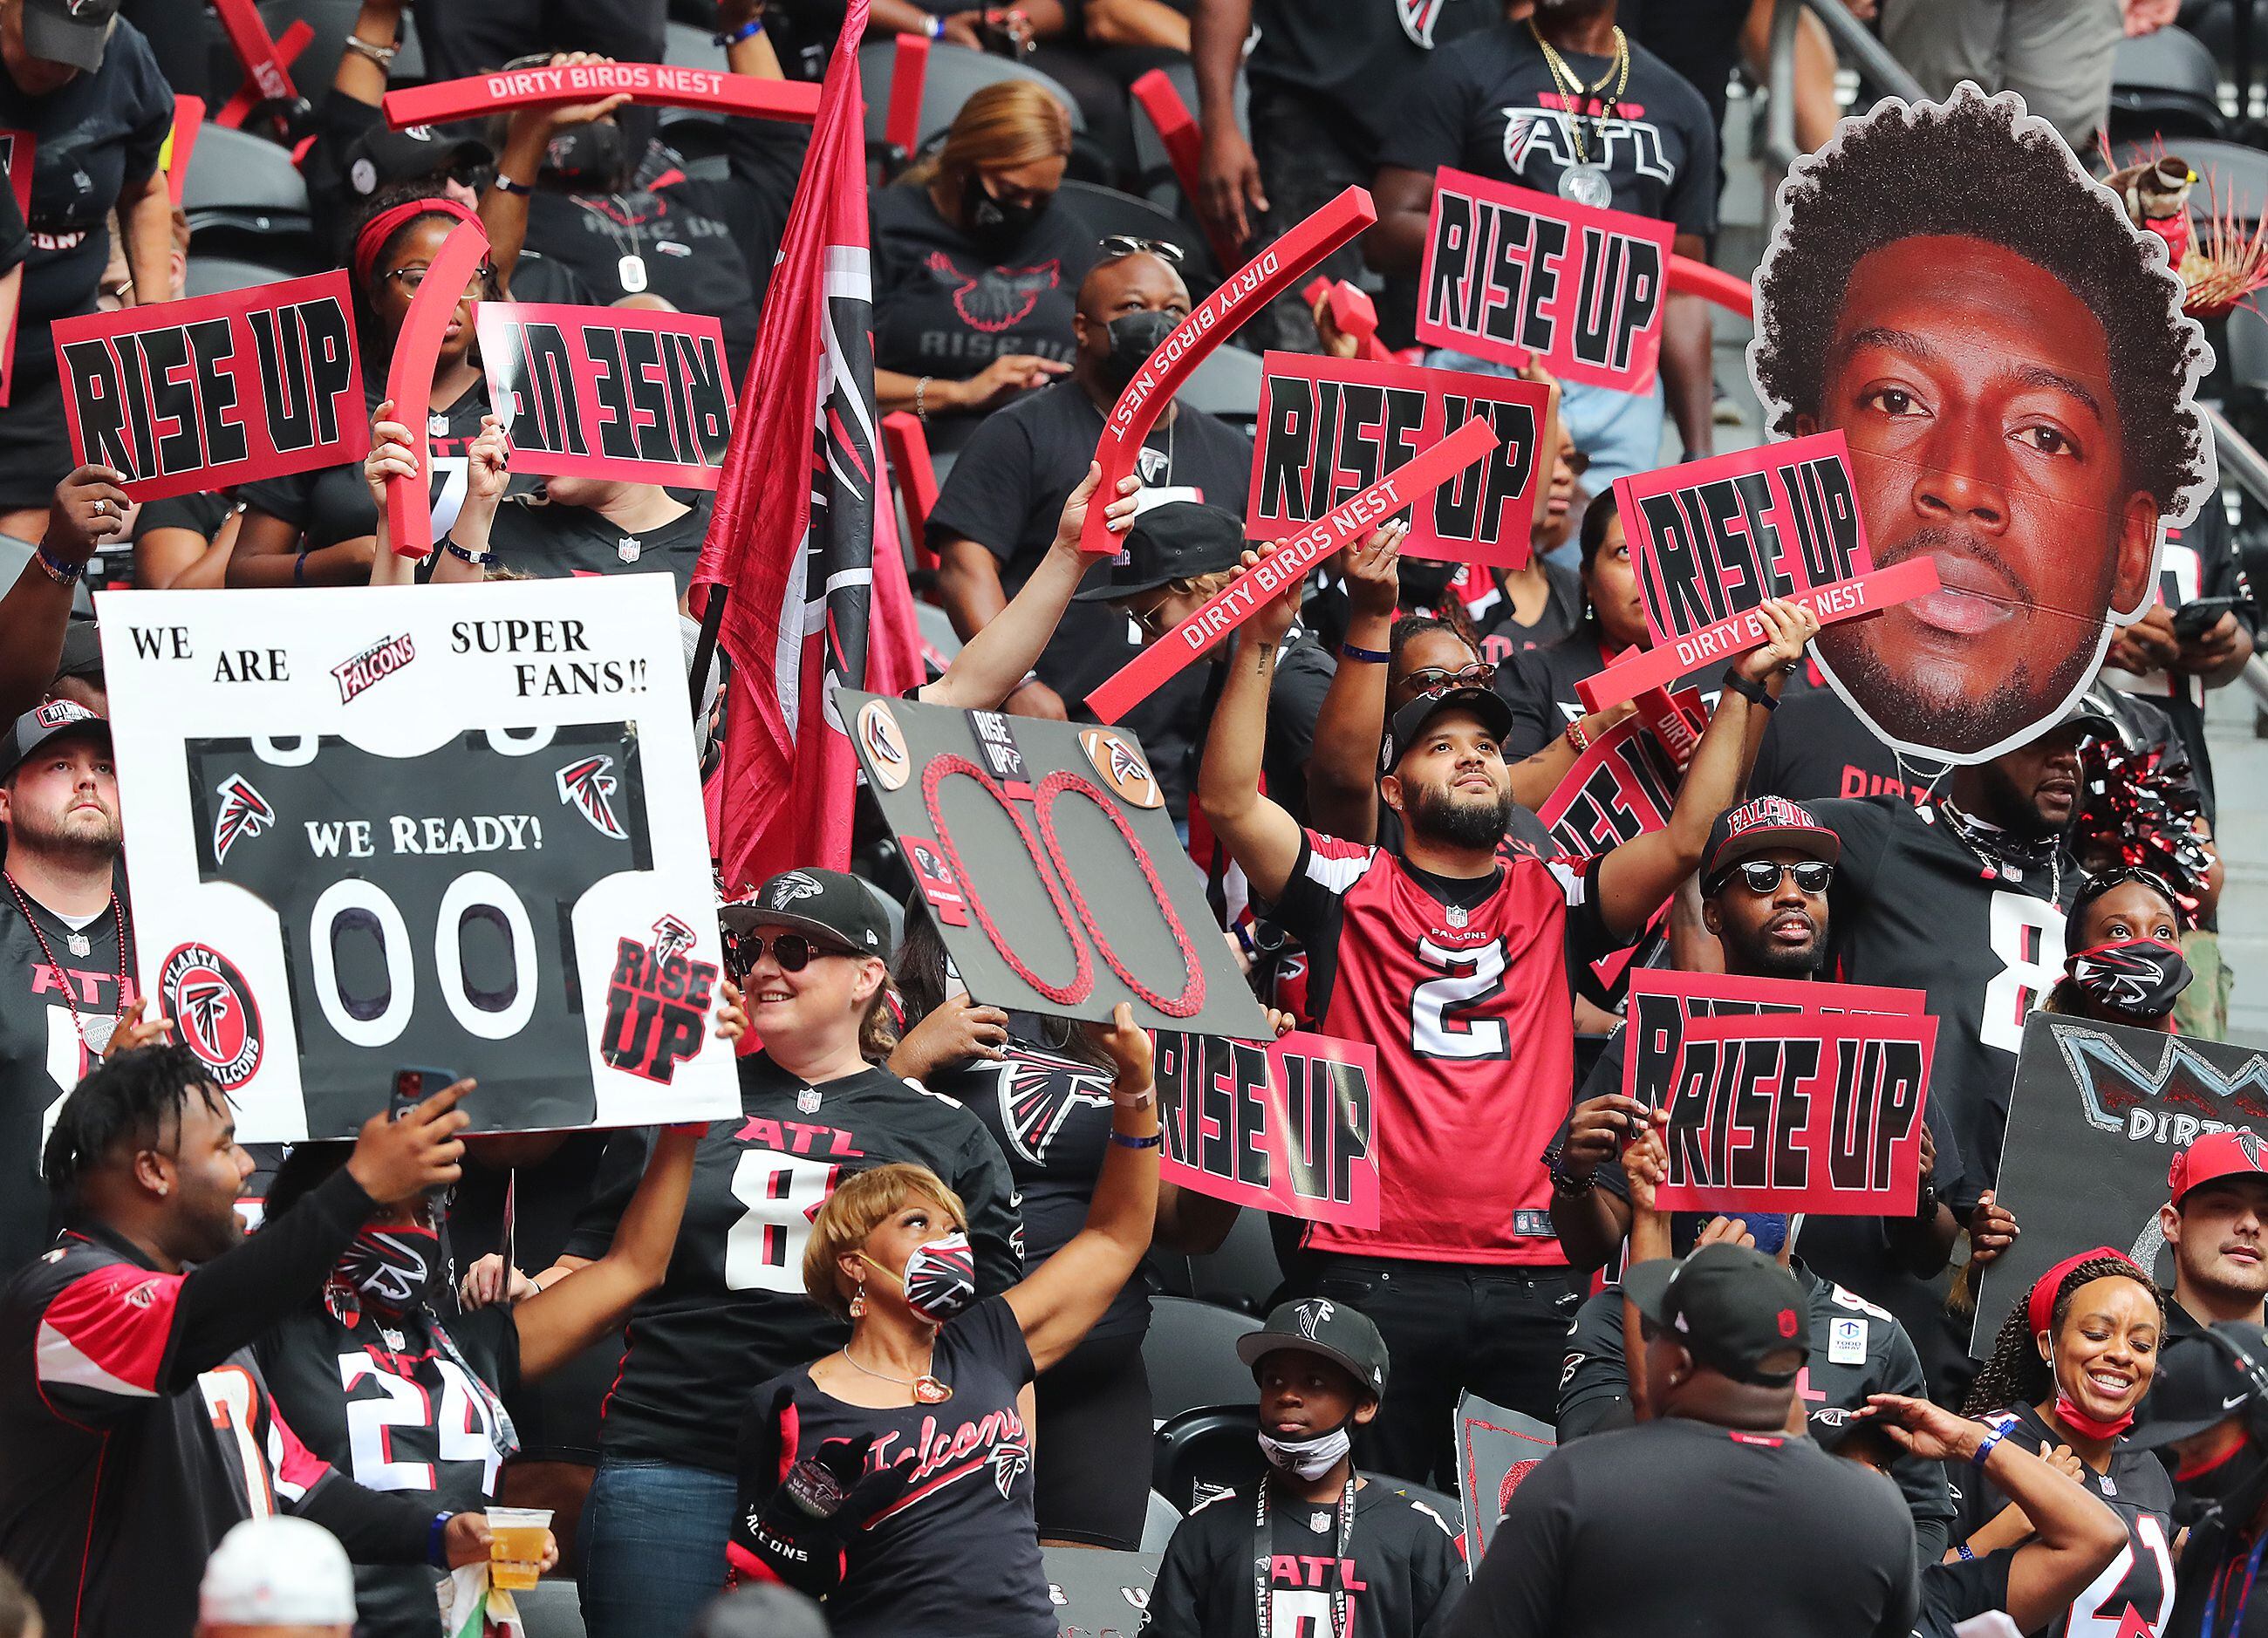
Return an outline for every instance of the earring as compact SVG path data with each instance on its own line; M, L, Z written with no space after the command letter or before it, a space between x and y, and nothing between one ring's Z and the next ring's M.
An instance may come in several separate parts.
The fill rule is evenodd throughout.
M849 1314L854 1319L863 1318L867 1311L864 1295L864 1282L862 1278L849 1306Z

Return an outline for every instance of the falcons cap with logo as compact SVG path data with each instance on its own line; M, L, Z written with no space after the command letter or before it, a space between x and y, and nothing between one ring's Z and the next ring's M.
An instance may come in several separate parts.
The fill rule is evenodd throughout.
M72 701L60 700L45 702L17 718L4 745L0 745L0 779L7 776L48 742L70 732L97 734L107 746L112 731L107 718Z
M1242 520L1235 513L1195 502L1168 502L1144 511L1129 527L1120 557L1076 594L1073 600L1085 602L1118 600L1153 591L1176 579L1193 579L1238 567L1247 545Z
M26 48L32 55L92 73L99 70L121 0L22 0L22 26Z
M1262 1328L1240 1337L1236 1344L1239 1360L1255 1369L1264 1356L1282 1351L1307 1352L1334 1362L1375 1397L1384 1399L1390 1358L1381 1335L1372 1319L1344 1303L1317 1296L1282 1303L1272 1311Z
M2178 1208L2186 1194L2201 1185L2231 1177L2268 1177L2268 1143L2249 1131L2229 1130L2202 1135L2174 1157L2169 1172L2169 1199Z
M804 932L843 951L887 959L891 948L889 927L875 899L858 878L843 871L810 866L780 872L767 879L753 895L721 906L719 914L725 928L738 936L764 926L779 926Z
M1658 1260L1634 1265L1625 1273L1622 1290L1647 1320L1672 1333L1699 1363L1736 1381L1777 1386L1793 1382L1808 1356L1808 1300L1793 1275L1773 1259L1750 1248L1719 1243L1700 1248L1682 1260ZM1762 1369L1765 1359L1793 1350L1795 1364L1778 1373Z
M1760 797L1720 813L1712 824L1704 850L1702 880L1710 884L1738 862L1763 852L1787 848L1830 864L1839 859L1840 837L1799 804L1777 796Z

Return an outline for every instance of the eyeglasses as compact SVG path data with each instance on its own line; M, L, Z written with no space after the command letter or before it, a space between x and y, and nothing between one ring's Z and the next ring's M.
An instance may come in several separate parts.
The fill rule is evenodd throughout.
M390 270L385 276L388 278L399 280L405 288L414 292L421 287L430 269L429 265L420 264ZM472 278L484 284L492 284L495 275L495 268L485 261L473 268Z
M802 972L816 956L848 956L851 952L815 942L799 932L782 931L769 936L770 947L777 966L786 973ZM739 936L731 940L733 964L743 973L750 970L764 958L768 936L761 931Z
M1742 860L1734 868L1750 892L1761 896L1775 892L1785 877L1792 876L1798 889L1808 894L1816 895L1827 892L1833 877L1833 866L1824 861L1810 860L1790 863L1763 859Z
M1113 234L1100 239L1099 245L1106 258L1116 259L1139 253L1150 253L1173 264L1182 264L1186 257L1182 247L1169 241L1123 234Z
M1129 616L1142 631L1153 639L1163 636L1170 626L1165 617L1163 600L1145 610L1128 609Z
M1454 670L1438 667L1425 667L1410 673L1404 681L1421 694L1429 694L1454 687L1484 687L1490 686L1498 668L1493 663L1476 662Z

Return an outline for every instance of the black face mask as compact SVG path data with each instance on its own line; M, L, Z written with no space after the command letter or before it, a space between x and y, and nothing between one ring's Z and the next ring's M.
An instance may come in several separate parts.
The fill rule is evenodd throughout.
M998 200L985 188L980 176L972 172L963 183L962 210L965 231L981 253L992 259L1005 254L1021 240L1051 203L1052 195L1027 202L1012 202Z
M1154 351L1180 322L1169 312L1146 311L1126 314L1112 320L1108 323L1108 355L1100 368L1102 380L1115 393L1122 393Z
M2073 953L2067 959L2066 969L2078 988L2100 1005L2129 1016L2155 1018L2169 1013L2193 975L2177 945L2154 939L2130 939L2102 944Z
M2213 1465L2175 1479L2176 1498L2172 1517L2176 1526L2193 1525L2221 1511L2227 1503L2249 1488L2255 1503L2259 1494L2257 1480L2268 1474L2268 1456L2250 1437L2224 1459Z

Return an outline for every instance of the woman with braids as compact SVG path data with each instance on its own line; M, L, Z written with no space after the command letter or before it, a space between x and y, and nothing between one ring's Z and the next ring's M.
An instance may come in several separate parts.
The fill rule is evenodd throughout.
M2171 886L2150 870L2123 866L2090 877L2080 890L2065 923L2066 971L2043 1005L2043 1010L2161 1032L2171 1030L2174 1003L2192 979L2180 944L2185 916Z
M2073 1604L2068 1612L2042 1630L2051 1638L2159 1638L2174 1601L2170 1480L2157 1457L2123 1438L2154 1377L2164 1319L2163 1300L2147 1274L2124 1253L2102 1246L2068 1258L2050 1269L2005 1320L1962 1408L1992 1430L1968 1465L1950 1468L1956 1509L1950 1557L1963 1561L2021 1544L2032 1533L2024 1516L1983 1473L1992 1445L2005 1438L2051 1458L2122 1517L2129 1537L2128 1546Z

